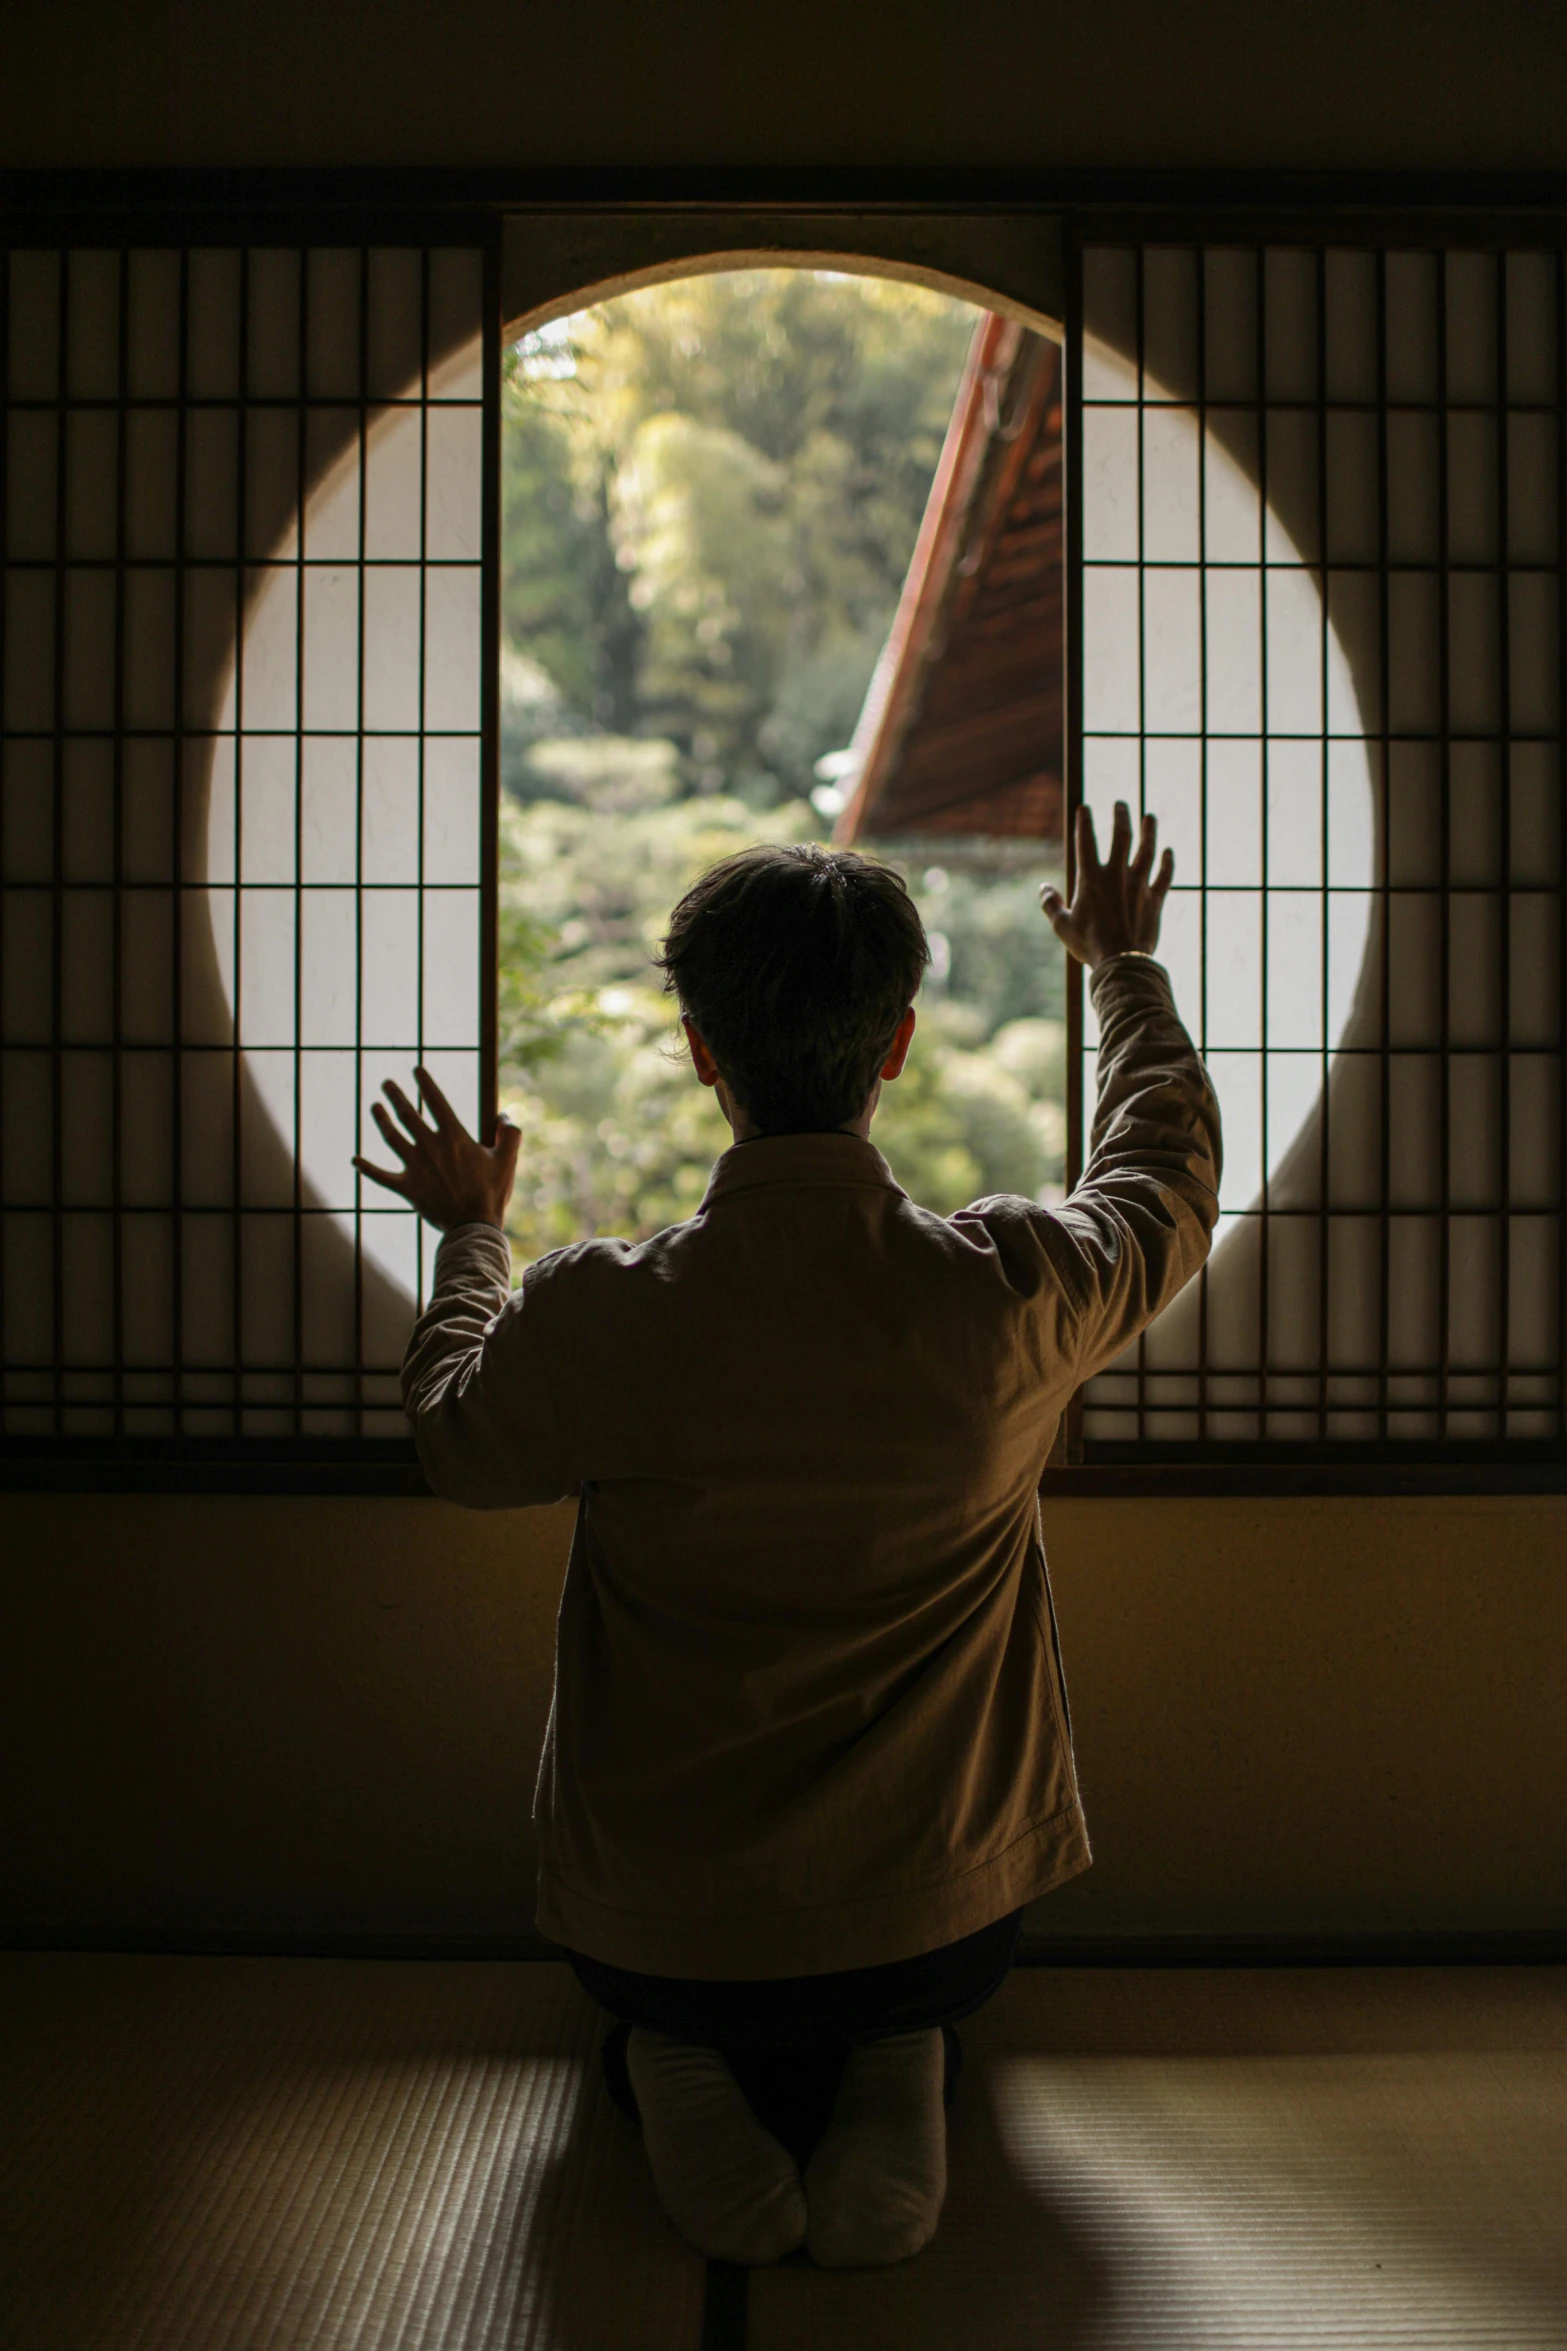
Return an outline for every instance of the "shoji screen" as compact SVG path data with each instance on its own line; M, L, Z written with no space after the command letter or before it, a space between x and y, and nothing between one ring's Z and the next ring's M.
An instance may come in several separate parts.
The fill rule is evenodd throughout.
M356 1180L350 1165L380 1079L425 1057L470 1116L479 1113L490 987L486 888L487 658L497 451L485 252L470 244L18 247L0 272L3 504L3 1247L4 1427L11 1439L352 1438L400 1433L395 1372L429 1262L417 1219Z
M1430 250L1394 239L1386 245L1091 242L1082 255L1076 458L1081 567L1081 791L1100 813L1118 795L1155 809L1179 860L1165 943L1182 1010L1206 1052L1225 1111L1227 1159L1217 1246L1203 1279L1084 1396L1087 1457L1155 1442L1562 1440L1564 1435L1562 828L1563 263L1557 250ZM1088 1015L1081 1081L1092 1105L1095 1039Z

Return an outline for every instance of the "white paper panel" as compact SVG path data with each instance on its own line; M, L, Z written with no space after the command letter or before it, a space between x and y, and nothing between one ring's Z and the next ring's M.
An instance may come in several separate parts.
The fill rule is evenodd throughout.
M420 721L421 572L416 565L381 566L364 573L365 621L364 681L364 725L372 732L418 729Z
M420 881L420 820L421 758L429 753L414 737L370 737L363 740L363 803L361 837L361 873L366 884L414 885Z
M478 741L473 738L429 740L424 747L424 876L429 884L479 884L481 859L481 797Z
M372 415L365 457L365 554L372 561L417 561L421 553L422 528L423 436L416 421L399 409L387 409Z
M176 556L176 519L178 507L178 418L171 409L131 408L125 416L125 554L133 560L170 560Z

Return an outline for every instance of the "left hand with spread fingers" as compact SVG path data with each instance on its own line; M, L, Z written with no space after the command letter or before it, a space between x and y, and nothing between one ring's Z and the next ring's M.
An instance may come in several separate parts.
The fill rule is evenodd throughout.
M354 1168L374 1182L409 1202L426 1220L443 1232L467 1223L486 1223L504 1231L505 1213L514 1183L521 1133L503 1113L498 1119L493 1146L487 1147L469 1133L428 1071L421 1066L415 1072L419 1093L434 1122L427 1121L395 1081L387 1080L382 1089L401 1123L399 1127L379 1100L371 1108L380 1136L401 1163L397 1170L378 1167L360 1155L353 1159Z

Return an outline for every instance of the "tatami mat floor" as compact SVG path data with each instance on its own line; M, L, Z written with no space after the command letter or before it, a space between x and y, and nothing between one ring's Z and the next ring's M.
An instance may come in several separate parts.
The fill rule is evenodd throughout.
M602 2096L594 2060L597 2019L559 1965L24 1956L0 1962L0 2343L9 2351L697 2351L704 2339L704 2267L661 2222L633 2132ZM747 2311L721 2277L705 2303L708 2351L1032 2351L1179 2351L1567 2346L1567 1969L1020 1972L966 2034L969 2062L952 2128L952 2189L941 2233L921 2260L898 2272L829 2276L795 2263L751 2276Z

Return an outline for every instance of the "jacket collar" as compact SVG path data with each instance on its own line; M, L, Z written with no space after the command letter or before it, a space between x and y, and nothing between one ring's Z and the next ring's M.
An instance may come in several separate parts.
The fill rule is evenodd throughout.
M842 1131L764 1136L730 1147L716 1162L702 1204L703 1210L728 1194L763 1185L840 1184L877 1186L902 1193L886 1161L868 1141Z

